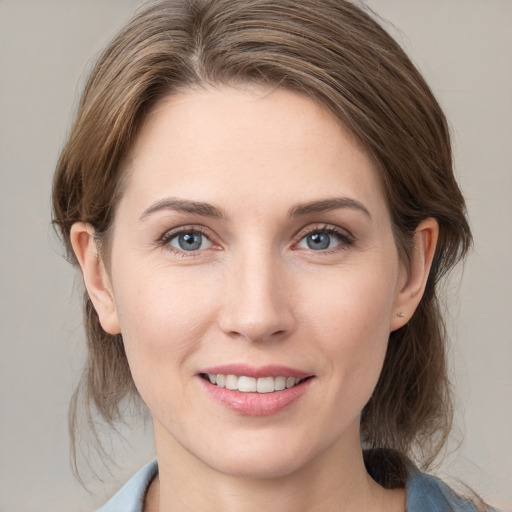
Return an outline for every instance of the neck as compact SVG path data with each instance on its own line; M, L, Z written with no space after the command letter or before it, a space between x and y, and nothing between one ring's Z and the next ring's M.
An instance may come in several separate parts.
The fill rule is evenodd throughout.
M317 512L334 511L339 512L372 511L403 512L405 508L405 492L401 490L387 491L372 480L365 469L360 443L348 443L341 441L307 464L290 473L270 477L252 476L242 476L222 473L207 465L185 450L166 433L161 432L161 427L155 424L155 436L159 465L159 476L152 485L146 501L145 512L162 511L174 512L211 511L232 512L242 510L246 512L259 512L263 510L270 512Z

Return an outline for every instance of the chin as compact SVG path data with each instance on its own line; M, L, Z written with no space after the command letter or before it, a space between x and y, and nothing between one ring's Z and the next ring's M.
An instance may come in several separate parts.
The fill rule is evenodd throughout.
M234 477L252 479L274 479L286 477L296 472L303 466L303 462L295 458L284 458L275 456L271 459L260 456L255 456L251 458L243 457L244 458L235 457L225 460L210 467L216 471L223 474Z
M270 442L265 443L263 438L251 443L250 436L246 443L233 442L226 446L219 446L214 453L208 451L206 457L196 452L195 456L212 469L220 473L234 477L253 479L273 479L285 477L297 472L308 465L315 457L317 451L323 452L324 447L317 447L315 451L315 445L308 444L305 440L294 442L289 438L284 439L278 436Z

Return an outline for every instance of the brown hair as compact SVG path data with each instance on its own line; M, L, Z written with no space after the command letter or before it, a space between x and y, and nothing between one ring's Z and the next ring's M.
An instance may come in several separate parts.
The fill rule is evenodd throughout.
M411 253L414 230L422 220L431 216L439 222L440 236L424 296L409 324L391 334L383 370L375 390L361 417L361 435L366 448L391 448L416 459L424 468L432 461L446 439L451 425L452 409L445 354L445 334L436 291L441 277L467 252L471 242L464 201L453 175L449 133L445 116L425 81L399 46L373 18L361 8L346 0L178 0L151 2L136 13L100 56L83 93L76 118L57 166L53 191L54 222L60 229L70 260L76 263L69 239L71 225L79 220L91 223L105 249L116 204L122 192L123 166L146 114L161 98L187 88L211 84L257 83L292 89L310 97L330 111L359 139L376 163L387 196L397 247L405 262ZM112 336L104 332L89 298L85 294L84 305L89 359L81 383L71 406L71 423L74 428L81 388L90 415L94 409L111 425L121 416L119 405L123 398L136 393L120 336Z

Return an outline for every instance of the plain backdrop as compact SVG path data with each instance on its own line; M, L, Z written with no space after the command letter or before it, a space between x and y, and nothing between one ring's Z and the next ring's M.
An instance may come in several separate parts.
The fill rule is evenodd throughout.
M112 440L117 465L108 474L100 467L105 483L85 475L91 494L77 483L70 470L67 406L83 362L84 350L77 282L50 227L50 191L53 170L85 78L95 56L136 7L136 0L0 0L0 217L1 221L0 308L0 382L1 404L0 427L0 512L88 511L100 504L142 463L153 458L150 426L139 421L124 429L125 441ZM448 289L449 303L450 351L457 402L456 426L446 456L436 472L452 483L462 480L504 510L512 510L512 92L512 0L372 0L367 3L385 20L384 25L394 34L424 74L445 109L452 127L457 175L467 200L476 245L463 271L457 274Z

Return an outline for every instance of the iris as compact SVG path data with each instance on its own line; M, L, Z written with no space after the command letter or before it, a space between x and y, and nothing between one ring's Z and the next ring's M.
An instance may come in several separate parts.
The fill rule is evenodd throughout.
M202 245L203 237L201 233L197 232L187 232L189 233L184 233L177 235L176 239L180 249L187 251L192 251L200 249Z
M331 236L326 233L313 233L308 235L306 240L308 248L315 250L324 250L330 247L331 240Z

